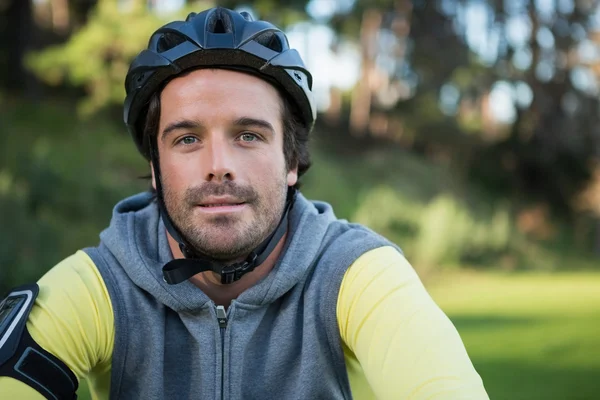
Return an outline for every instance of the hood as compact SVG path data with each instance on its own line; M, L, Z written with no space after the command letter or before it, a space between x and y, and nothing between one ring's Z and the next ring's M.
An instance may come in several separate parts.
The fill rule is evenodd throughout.
M165 283L162 276L162 267L173 258L167 239L166 229L159 215L158 207L148 191L124 199L115 206L109 227L100 234L101 243L115 258L118 263L114 268L123 268L133 283L151 295L166 306L176 311L191 311L203 307L212 301L197 287L187 280L175 286ZM285 246L273 270L261 281L241 294L236 301L259 306L273 302L284 294L305 277L314 261L319 255L323 240L330 225L335 222L336 218L330 205L324 202L310 201L298 192L294 205L290 212Z

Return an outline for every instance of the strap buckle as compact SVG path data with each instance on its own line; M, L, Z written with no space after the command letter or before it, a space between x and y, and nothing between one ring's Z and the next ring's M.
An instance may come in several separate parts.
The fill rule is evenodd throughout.
M223 267L220 273L221 275L221 284L230 284L240 279L245 274L254 270L257 257L256 253L252 253L248 259L242 262L236 263Z

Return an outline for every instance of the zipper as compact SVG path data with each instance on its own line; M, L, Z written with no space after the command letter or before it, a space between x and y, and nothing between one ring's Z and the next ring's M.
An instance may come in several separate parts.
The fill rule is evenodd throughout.
M224 340L224 336L227 325L227 313L224 306L220 305L216 307L216 313L221 335L221 395L221 399L224 399L224 366L225 362L224 355L225 357Z

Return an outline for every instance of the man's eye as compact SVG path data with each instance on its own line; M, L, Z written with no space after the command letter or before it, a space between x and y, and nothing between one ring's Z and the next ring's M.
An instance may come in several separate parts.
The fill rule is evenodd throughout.
M179 140L180 143L185 145L189 145L193 144L197 142L197 140L195 137L191 136L186 136Z
M250 142L258 140L258 139L257 135L250 133L245 133L240 136L240 139L245 142Z

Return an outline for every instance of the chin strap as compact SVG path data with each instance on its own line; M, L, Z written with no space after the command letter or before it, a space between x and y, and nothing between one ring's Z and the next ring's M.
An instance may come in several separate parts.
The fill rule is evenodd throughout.
M296 189L289 187L284 212L277 227L244 261L228 265L208 257L202 254L198 254L173 224L167 212L164 202L158 158L158 152L151 144L151 155L155 178L158 208L165 227L169 233L178 243L185 258L172 260L163 267L163 280L169 284L176 284L186 281L197 273L212 271L221 275L221 283L228 284L235 282L247 273L252 271L266 260L284 235L287 229L289 212L294 204L296 193Z

